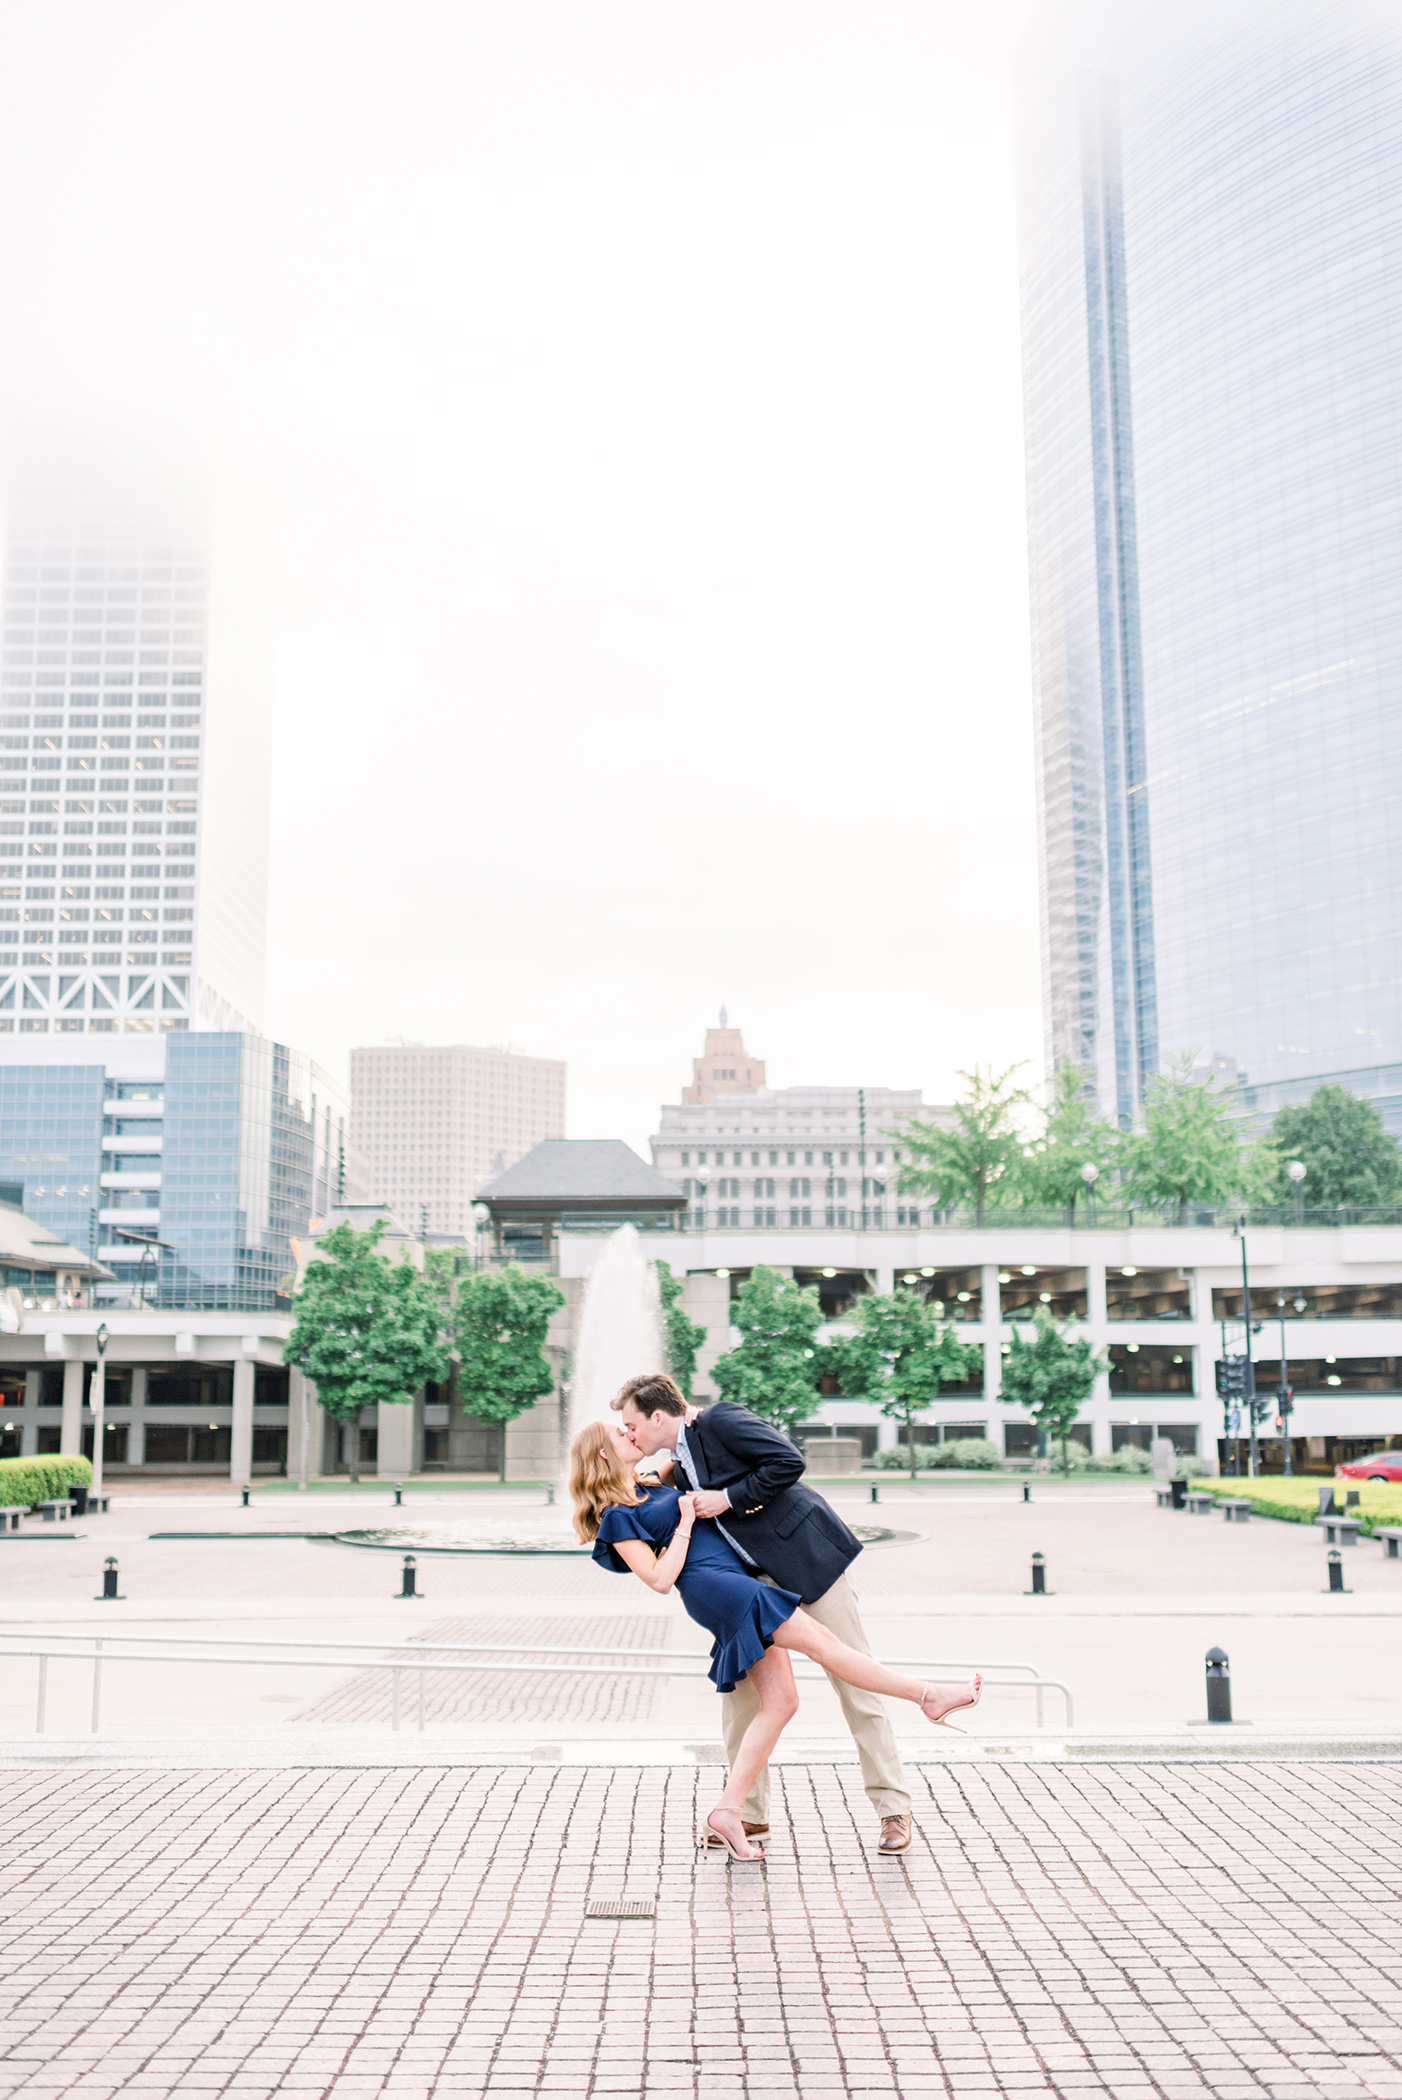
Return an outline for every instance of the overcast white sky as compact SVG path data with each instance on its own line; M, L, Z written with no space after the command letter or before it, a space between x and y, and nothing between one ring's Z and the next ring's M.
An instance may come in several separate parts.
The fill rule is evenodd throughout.
M191 429L260 489L277 598L277 739L268 1028L344 1072L350 1044L384 1038L507 1043L569 1060L570 1135L646 1138L723 999L774 1081L916 1085L947 1099L958 1065L1040 1056L1017 317L1013 79L1026 2L743 0L459 0L457 5L11 2L0 15L0 403L7 426L157 416Z

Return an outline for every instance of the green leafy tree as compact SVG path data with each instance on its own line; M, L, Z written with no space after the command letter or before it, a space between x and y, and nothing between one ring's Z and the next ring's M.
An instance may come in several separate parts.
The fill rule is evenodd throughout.
M1012 1340L1002 1361L1000 1398L1005 1404L1025 1407L1041 1431L1060 1440L1063 1473L1069 1472L1067 1438L1071 1428L1092 1393L1097 1375L1107 1366L1108 1356L1097 1352L1088 1337L1071 1338L1043 1307L1038 1307L1030 1336L1024 1324L1013 1327Z
M1123 1137L1115 1125L1105 1118L1087 1092L1088 1076L1078 1065L1067 1063L1056 1074L1051 1101L1044 1111L1042 1127L1016 1167L1017 1189L1030 1204L1061 1208L1073 1222L1076 1202L1088 1194L1083 1168L1093 1164L1099 1177L1106 1176L1119 1157Z
M1402 1153L1374 1104L1336 1083L1317 1086L1307 1102L1285 1106L1276 1114L1271 1133L1277 1200L1293 1200L1293 1185L1285 1170L1291 1160L1304 1163L1303 1199L1308 1205L1383 1204L1402 1202Z
M284 1347L284 1360L313 1381L321 1408L340 1422L356 1423L363 1407L410 1402L421 1385L446 1377L450 1356L442 1335L443 1308L422 1274L408 1261L392 1263L377 1250L384 1223L377 1220L371 1231L362 1233L346 1223L333 1228L320 1243L320 1255L308 1264L295 1304L295 1323Z
M912 1481L917 1470L914 1428L916 1417L938 1397L942 1386L968 1378L982 1363L981 1347L960 1342L952 1326L945 1325L916 1290L904 1290L889 1294L867 1294L858 1299L853 1312L857 1331L832 1344L824 1354L823 1368L836 1371L846 1397L869 1399L889 1418L902 1424Z
M1142 1130L1124 1141L1124 1154L1127 1188L1132 1200L1174 1206L1178 1223L1186 1224L1189 1203L1222 1204L1241 1194L1250 1168L1231 1114L1231 1092L1210 1081L1200 1085L1191 1078L1192 1060L1185 1053L1151 1081L1144 1100Z
M429 1248L424 1251L424 1278L437 1301L444 1309L451 1309L456 1291L457 1267L460 1256L453 1248Z
M699 1349L706 1339L707 1329L687 1315L679 1303L684 1287L683 1280L676 1276L667 1262L659 1257L654 1262L661 1304L668 1370L683 1394L690 1400Z
M555 1378L543 1349L549 1322L555 1310L566 1301L557 1286L546 1276L529 1274L516 1263L475 1272L459 1282L453 1322L459 1355L458 1390L466 1413L486 1422L508 1423L531 1404L554 1389Z
M930 1193L943 1209L972 1202L978 1227L983 1225L986 1203L1005 1181L1014 1186L1025 1148L1015 1113L1030 1100L1026 1089L1011 1084L1020 1064L998 1072L978 1066L959 1075L966 1083L966 1092L954 1106L952 1123L939 1126L910 1118L889 1134L906 1154L897 1177L898 1188Z
M732 1309L732 1321L741 1333L740 1345L717 1360L711 1375L722 1396L777 1424L787 1435L819 1406L818 1381L825 1367L815 1346L822 1318L818 1292L815 1287L801 1287L759 1264L742 1285Z

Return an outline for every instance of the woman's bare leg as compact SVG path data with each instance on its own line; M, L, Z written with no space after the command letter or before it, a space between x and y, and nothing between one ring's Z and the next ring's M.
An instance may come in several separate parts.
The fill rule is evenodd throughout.
M760 1710L742 1738L719 1802L706 1821L727 1835L738 1851L754 1855L743 1832L742 1807L758 1774L767 1761L788 1721L798 1711L798 1698L789 1657L774 1646L746 1673L760 1697Z
M928 1719L938 1721L944 1714L974 1702L981 1680L977 1677L967 1685L942 1688L929 1687L913 1677L906 1676L849 1647L800 1608L773 1633L774 1645L800 1652L819 1664L825 1671L855 1686L919 1704Z

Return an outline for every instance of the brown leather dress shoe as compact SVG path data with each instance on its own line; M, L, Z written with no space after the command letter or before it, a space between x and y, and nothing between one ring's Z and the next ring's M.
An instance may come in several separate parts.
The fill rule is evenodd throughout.
M743 1822L744 1833L748 1840L768 1835L770 1827L767 1823L759 1823ZM724 1849L721 1839L714 1833L709 1833L706 1840L707 1849Z
M913 1841L913 1819L910 1813L887 1816L882 1821L878 1850L879 1854L893 1856L909 1850Z

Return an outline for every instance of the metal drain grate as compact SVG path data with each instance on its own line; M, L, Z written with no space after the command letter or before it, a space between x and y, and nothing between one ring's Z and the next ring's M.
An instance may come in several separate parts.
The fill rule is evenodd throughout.
M595 1899L587 1902L585 1916L593 1918L654 1918L656 1908L654 1899Z

